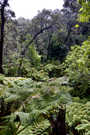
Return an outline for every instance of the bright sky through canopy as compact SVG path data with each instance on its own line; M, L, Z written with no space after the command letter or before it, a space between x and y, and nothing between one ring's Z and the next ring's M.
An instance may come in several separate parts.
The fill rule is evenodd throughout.
M45 8L46 9L53 9L51 10L57 9L61 9L63 4L63 0L10 0L10 3L9 1L11 9L15 12L17 18L20 17L29 18L30 19L34 17L37 13L38 10L40 10L40 11Z

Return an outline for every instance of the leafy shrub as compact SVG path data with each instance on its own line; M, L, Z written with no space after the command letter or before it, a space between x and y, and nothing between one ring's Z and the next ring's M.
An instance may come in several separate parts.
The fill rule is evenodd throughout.
M48 73L48 75L50 78L55 77L59 77L63 75L63 69L62 65L57 64L59 65L49 64L48 64L44 67L44 71Z
M4 67L4 74L7 76L17 76L18 67L14 64L16 63L7 63L9 64L5 64Z
M84 42L83 42L82 46L75 46L71 48L71 50L66 58L65 63L65 68L66 68L65 72L68 77L69 77L69 81L71 86L74 87L74 90L72 94L75 96L80 95L78 96L82 96L90 94L89 87L90 89L90 71L89 73L90 69L90 41L88 40Z
M36 68L32 67L26 76L27 77L34 79L32 80L41 81L48 80L48 74L42 70L38 71Z
M29 49L29 53L28 53L30 60L33 66L34 65L36 67L40 65L41 59L41 57L38 53L34 45L32 45L34 44L30 45Z
M89 0L85 1L87 0L78 0L82 7L81 8L79 12L80 12L79 17L80 18L78 18L80 22L89 22L90 20L90 1Z
M31 78L35 80L44 80L45 76L46 78L46 73L45 72L41 70L42 71L38 71L37 68L36 68L31 64L29 59L24 58L20 58L15 62L17 63L10 63L4 66L5 75L10 77L14 76L18 76L27 77Z
M27 58L23 57L24 56L20 57L19 56L18 58L16 53L10 57L8 62L4 64L3 68L4 66L4 72L6 76L17 76L15 77L19 76L30 77L30 73L28 72L32 72L32 71L34 67L35 71L37 70L40 65L41 61L41 57L36 50L35 46L33 45L34 44L30 45Z
M77 130L80 135L89 135L90 133L90 102L88 102L84 104L80 103L73 103L69 105L67 105L66 114L66 120L68 124L70 130L73 132L73 130Z

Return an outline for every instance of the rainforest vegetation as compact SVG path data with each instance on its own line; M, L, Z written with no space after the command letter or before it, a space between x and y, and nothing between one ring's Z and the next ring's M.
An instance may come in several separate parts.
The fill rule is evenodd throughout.
M16 19L15 14L10 8L9 4L9 0L0 0L0 135L90 135L90 0L64 0L63 9L50 10L44 9L38 12L38 14L30 20L31 19L20 18Z

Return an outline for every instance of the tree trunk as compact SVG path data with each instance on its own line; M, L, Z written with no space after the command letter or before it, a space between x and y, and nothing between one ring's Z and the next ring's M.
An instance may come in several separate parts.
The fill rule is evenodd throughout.
M8 0L4 0L2 4L1 5L1 10L0 8L1 16L1 21L0 34L0 73L3 73L3 66L2 68L3 62L3 51L4 37L4 33L5 19L5 14L4 16L5 7L7 6L8 2Z
M74 127L72 127L71 130L73 134L74 135L79 135L78 131L74 129L76 128Z
M66 135L66 130L65 117L65 110L64 109L60 109L57 117L56 120L53 120L53 118L50 118L49 120L51 124L52 132L50 135Z
M0 38L0 73L3 73L3 67L2 69L3 61L3 50L4 36L4 26L5 22L4 13L4 8L5 8L3 4L1 7L1 25Z

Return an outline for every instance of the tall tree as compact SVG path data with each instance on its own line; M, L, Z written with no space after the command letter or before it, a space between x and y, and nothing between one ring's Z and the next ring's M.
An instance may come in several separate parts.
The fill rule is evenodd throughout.
M3 49L4 37L4 33L5 19L5 9L8 4L8 0L1 0L0 4L0 8L1 20L0 33L0 73L3 73L3 67L2 69L3 59Z

